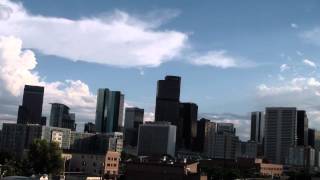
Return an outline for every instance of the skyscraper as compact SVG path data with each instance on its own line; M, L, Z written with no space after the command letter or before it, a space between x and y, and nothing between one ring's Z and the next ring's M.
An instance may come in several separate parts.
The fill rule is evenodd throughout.
M264 149L265 156L270 162L275 163L285 163L287 157L289 152L289 147L296 145L296 123L297 109L294 107L270 107L266 109L265 120L265 144Z
M227 133L235 135L236 131L235 127L234 129L234 124L230 123L217 123L217 133Z
M73 113L69 113L69 107L63 104L57 103L52 103L50 117L50 126L55 127L66 128L70 129L74 131L76 130L75 118L75 114Z
M166 121L170 122L174 125L177 125L178 120L179 121L180 91L181 78L177 76L167 76L166 75L165 80L159 80L157 86L156 106L155 111L155 121Z
M308 145L312 147L313 148L315 148L315 140L316 130L314 129L309 128L308 131Z
M17 123L20 124L42 124L42 116L41 118L42 112L43 99L44 91L44 87L36 86L25 85L24 90L22 106L19 106L18 113Z
M235 137L236 129L234 128L234 124L230 123L217 123L217 130L215 135L214 152L214 157L216 158L229 159L235 159L236 155L236 149L239 139L236 135Z
M192 145L194 145L194 142L197 135L197 126L198 108L197 104L193 103L180 103L180 118L177 125L177 148L180 149L180 148L184 149L191 150Z
M124 99L124 95L119 91L111 91L108 89L99 89L98 92L97 99L96 116L95 123L97 132L106 133L121 131L123 126L123 113Z
M216 123L204 118L201 118L197 123L197 134L195 150L201 152L205 155L209 157L213 157L214 155L215 134L216 130Z
M264 136L264 116L263 112L252 112L251 115L251 131L250 140L253 141L258 142L256 143L262 144Z
M95 133L96 132L96 128L94 123L90 122L89 122L85 124L84 128L84 132L87 133Z
M130 107L125 109L125 123L124 125L125 129L134 128L138 128L139 124L143 124L144 113L144 109L142 109L135 107Z
M298 110L297 113L297 145L300 146L307 146L308 144L308 118L306 112L307 111L302 110Z
M138 131L139 125L143 124L144 114L144 109L142 109L135 107L129 107L131 108L126 108L125 113L124 135L124 143L125 145L129 145L134 147L137 146L138 135Z

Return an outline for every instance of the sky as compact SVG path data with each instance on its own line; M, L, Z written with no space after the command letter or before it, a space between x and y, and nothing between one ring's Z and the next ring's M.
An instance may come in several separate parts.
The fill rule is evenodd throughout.
M222 1L212 0L194 1L140 0L135 1L125 0L113 1L87 0L40 0L17 1L0 0L0 123L15 122L19 103L21 105L24 84L45 85L44 107L43 114L49 117L50 103L57 102L67 104L75 114L80 130L85 122L94 122L97 88L106 88L122 91L125 95L125 107L136 106L145 109L145 120L153 120L157 79L162 79L167 75L177 75L182 77L181 101L198 103L199 109L199 117L206 117L218 122L233 122L237 128L237 133L243 141L249 139L250 127L250 111L262 111L269 106L289 106L307 110L309 118L309 126L320 130L320 75L319 71L320 59L320 2L316 0L302 1L295 0L271 1L258 1L252 0L238 1L226 0Z

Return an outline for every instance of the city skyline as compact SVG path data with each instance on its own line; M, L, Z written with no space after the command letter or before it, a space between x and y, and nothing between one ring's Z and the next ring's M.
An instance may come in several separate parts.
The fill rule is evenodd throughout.
M319 96L319 77L317 65L320 57L317 53L319 49L319 25L316 20L320 16L317 13L320 3L315 1L306 2L290 1L294 11L285 6L287 1L272 4L280 8L273 8L264 4L260 5L252 1L248 2L252 7L257 7L261 12L249 11L237 18L232 15L240 14L249 8L242 4L233 4L240 9L230 8L231 14L225 15L221 9L227 9L230 2L221 3L215 2L176 4L161 3L160 1L153 1L154 7L146 5L142 9L142 1L135 5L131 3L99 3L73 2L57 2L53 7L50 1L39 2L31 1L24 2L4 0L0 2L0 28L0 46L0 86L0 122L15 122L18 106L21 102L24 84L45 86L43 114L49 118L50 103L55 102L66 104L77 116L76 123L83 126L87 121L95 122L96 92L99 87L122 91L126 96L125 106L137 106L144 109L146 118L153 119L156 97L156 81L167 75L181 76L181 102L195 102L199 108L199 118L204 117L217 121L233 122L241 139L249 139L250 131L250 111L262 111L269 106L287 106L307 110L310 127L319 129L320 125ZM90 49L86 46L73 47L74 39L67 36L49 39L45 34L51 30L42 27L44 22L64 35L71 34L77 38L80 33L77 29L82 26L85 30L92 23L91 32L84 31L89 39L79 39L79 42L94 43L98 33L102 39L109 37L101 30L108 27L118 41L109 41L104 45L99 42L92 44ZM34 23L35 32L28 34L21 32L25 25L16 24L19 19L25 24ZM189 12L191 5L198 10L206 6L215 8L216 12L205 9L197 15L193 15ZM136 37L126 37L123 33L118 34L113 30L120 30L137 32ZM279 19L268 18L268 12L272 9ZM114 53L105 54L103 48L114 47ZM61 41L69 41L64 49L58 48ZM188 19L196 20L201 18L205 22L196 22L188 23ZM17 31L11 31L10 27L18 27ZM9 50L14 50L12 54L5 54ZM302 17L293 11L303 13ZM67 11L72 6L75 11ZM92 53L101 53L94 57ZM249 17L256 13L257 17ZM45 42L37 42L37 38ZM66 47L71 51L63 51ZM133 52L120 54L124 51ZM126 46L129 41L132 45ZM203 17L207 12L208 16Z

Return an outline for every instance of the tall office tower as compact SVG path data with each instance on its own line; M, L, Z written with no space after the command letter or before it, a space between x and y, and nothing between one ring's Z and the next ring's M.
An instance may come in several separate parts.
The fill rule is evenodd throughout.
M87 133L95 133L96 131L95 124L91 122L89 122L85 124L84 128L84 132Z
M215 136L214 152L214 156L215 158L230 159L235 159L236 155L236 149L239 139L235 134L236 131L233 124L231 123L217 123L217 130Z
M165 80L159 80L157 84L156 106L155 109L155 121L166 121L170 122L174 125L176 125L179 120L179 108L180 90L181 78L177 76L167 76L166 75Z
M125 129L134 128L138 128L140 124L143 124L144 113L144 109L141 109L137 107L130 107L125 109L125 122L124 127Z
M300 146L307 146L308 144L308 118L306 112L307 111L302 110L298 110L297 113L297 145Z
M252 112L251 115L251 131L250 140L253 141L257 142L257 143L261 144L263 143L264 133L264 116L263 112Z
M234 134L236 133L236 129L234 128L234 124L230 123L217 123L217 133L227 133Z
M315 159L314 157L315 162L315 166L320 167L320 154L319 156L320 150L320 132L314 129L309 128L308 131L308 147L310 147L314 149Z
M137 148L139 157L140 156L154 156L171 155L173 158L175 155L176 133L176 126L170 124L170 122L163 122L165 121L161 122L147 123L139 126L138 144Z
M312 147L313 148L315 148L315 136L316 130L314 129L309 128L308 131L308 145Z
M320 131L316 130L315 131L314 141L315 157L315 166L320 167Z
M239 139L239 138L233 134L232 133L224 132L217 132L216 136L215 134L214 154L213 158L228 159L235 159L236 157L237 143L238 145Z
M42 119L42 110L44 91L44 87L36 86L25 85L24 90L22 106L19 106L18 113L17 123L20 124L42 124L41 117Z
M198 110L198 106L194 103L180 103L180 120L178 121L177 128L177 149L191 150L192 144L193 146L195 142L194 142L197 135L197 124Z
M66 128L70 129L74 131L76 130L75 118L75 114L73 113L69 113L69 107L63 104L57 103L52 103L50 117L50 126L55 127Z
M215 134L216 130L216 123L214 122L210 122L210 120L203 118L197 122L197 132L196 145L194 150L201 152L205 155L209 157L213 157L214 155Z
M124 99L124 95L119 91L111 91L108 89L100 89L99 88L97 97L96 116L95 123L96 127L96 131L102 133L108 133L112 132L121 131L123 126L123 113Z
M297 130L296 129L297 109L294 107L266 107L265 122L265 140L264 153L266 158L273 163L285 163L285 161L289 152L289 147L296 146L296 134Z
M129 145L134 147L137 146L138 136L138 131L139 125L143 124L144 114L144 109L141 109L136 107L132 107L130 108L126 108L125 113L124 135L124 143L125 145Z

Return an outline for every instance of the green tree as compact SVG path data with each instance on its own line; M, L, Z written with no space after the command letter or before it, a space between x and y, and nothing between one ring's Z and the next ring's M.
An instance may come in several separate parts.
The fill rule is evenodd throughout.
M53 142L48 143L46 140L43 140L37 139L30 145L26 160L27 160L27 166L31 167L31 172L35 174L46 174L59 175L63 170L63 165L62 152L57 143Z

